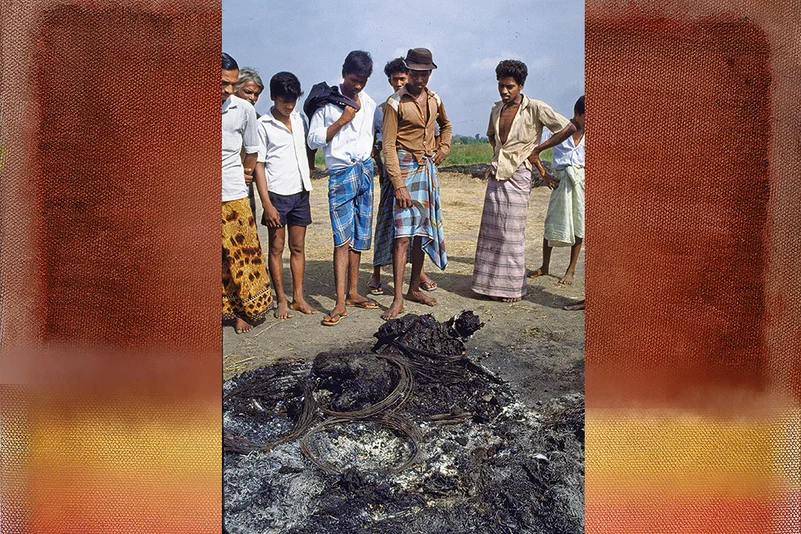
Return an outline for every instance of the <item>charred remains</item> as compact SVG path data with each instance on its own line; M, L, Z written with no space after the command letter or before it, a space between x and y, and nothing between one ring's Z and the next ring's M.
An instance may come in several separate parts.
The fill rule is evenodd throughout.
M543 532L566 533L583 532L583 396L579 394L556 399L536 412L520 403L509 385L466 355L464 340L484 326L472 312L465 312L444 323L431 316L408 315L381 325L373 351L319 354L312 364L283 364L248 372L224 384L224 521L228 532L233 533L474 533Z

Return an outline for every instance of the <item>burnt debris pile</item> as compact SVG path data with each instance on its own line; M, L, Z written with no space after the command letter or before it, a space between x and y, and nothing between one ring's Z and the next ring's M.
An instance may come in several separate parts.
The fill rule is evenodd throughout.
M224 520L228 533L410 533L579 532L583 530L583 395L557 398L536 412L520 403L507 383L466 356L464 341L484 325L473 312L464 312L444 323L431 316L409 314L380 326L372 350L320 353L311 364L280 364L246 373L224 384Z

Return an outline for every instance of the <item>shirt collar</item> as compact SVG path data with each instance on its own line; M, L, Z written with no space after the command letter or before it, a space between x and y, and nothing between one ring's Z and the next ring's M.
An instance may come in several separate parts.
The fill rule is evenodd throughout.
M272 107L270 107L266 113L262 117L263 120L283 125L284 124L275 117L272 112ZM297 110L293 110L289 117L291 122L294 122L297 115Z
M409 95L412 99L416 97L410 93L407 89L407 85L405 83L402 88L399 91L401 99L404 95ZM431 98L433 93L432 92L427 86L424 90L427 94L427 99Z
M520 109L522 110L529 106L530 100L526 95L522 94L521 93L522 100L521 98ZM500 100L495 103L495 105L498 109L502 108L504 104L502 100Z

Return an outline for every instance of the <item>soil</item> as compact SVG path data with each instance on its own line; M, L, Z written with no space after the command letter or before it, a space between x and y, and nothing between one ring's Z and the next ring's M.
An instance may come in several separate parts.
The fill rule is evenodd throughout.
M470 282L486 182L468 174L440 172L440 182L449 265L442 273L427 259L424 268L440 287L429 294L439 302L435 307L405 302L406 318L384 323L379 311L348 307L348 316L333 328L320 325L320 319L334 304L331 237L325 177L313 179L312 224L307 231L306 299L318 312L312 316L296 312L286 321L271 317L248 334L236 335L231 327L223 328L226 449L224 460L225 524L231 534L257 532L313 533L358 532L534 532L567 533L583 530L583 389L584 313L563 311L562 306L584 297L584 255L580 257L573 286L557 284L568 264L569 249L554 249L550 275L528 280L528 294L518 303L499 302L471 293ZM534 270L541 264L542 233L550 190L536 186L531 195L527 231L527 265ZM321 409L350 414L370 408L391 392L400 392L388 415L324 425ZM484 324L468 339L450 340L444 332L457 331L470 321L457 321L446 329L436 325L468 309ZM391 268L384 267L381 280L387 294L373 297L385 310L392 300ZM363 253L359 288L365 295L372 270L372 252ZM401 390L403 369L413 369L411 390ZM288 256L285 252L285 287L291 296ZM447 360L430 366L430 349ZM372 349L404 362L378 359ZM260 228L261 241L267 245L266 229ZM405 329L413 322L419 327L416 333ZM314 405L304 402L314 389ZM230 396L239 388L247 394Z
M521 403L512 386L466 355L465 339L485 325L469 310L450 321L437 322L431 315L408 314L379 327L374 352L337 351L320 353L312 362L273 365L249 371L224 383L223 423L224 437L224 522L228 533L338 534L342 532L416 534L471 533L534 533L570 534L583 531L584 404L581 394L563 395L534 410Z
M583 392L584 312L562 311L562 305L584 298L584 252L580 256L574 284L569 286L557 284L568 264L569 250L565 248L554 249L550 275L528 280L528 294L518 303L501 303L472 293L470 286L475 248L487 181L465 174L442 171L439 176L449 265L441 272L427 258L424 269L440 287L429 294L439 302L435 308L406 301L404 311L421 315L430 313L442 322L464 310L473 310L486 325L466 342L467 355L510 383L523 403L533 408L565 394ZM271 316L250 333L238 335L228 326L223 328L224 379L277 362L310 362L321 352L346 349L357 351L369 350L375 341L373 334L384 323L380 317L381 310L368 310L349 307L347 317L334 327L321 326L320 319L334 304L332 260L333 246L327 207L327 181L319 177L314 179L311 201L313 223L307 229L305 293L307 300L318 312L312 316L294 312L291 319L279 320ZM532 270L540 266L543 228L550 192L546 187L536 187L531 195L527 228L527 264ZM372 296L385 310L392 301L391 267L383 267L381 276L386 295ZM359 288L365 296L372 269L372 251L362 253ZM291 297L288 249L285 253L285 289ZM259 235L266 248L267 228L259 227ZM407 266L405 281L410 279Z

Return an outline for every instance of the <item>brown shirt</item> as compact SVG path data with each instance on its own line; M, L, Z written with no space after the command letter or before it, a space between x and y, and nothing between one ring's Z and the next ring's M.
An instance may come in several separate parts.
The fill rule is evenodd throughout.
M432 156L440 149L446 156L449 152L452 138L452 127L439 96L426 87L427 99L426 97L427 115L405 86L388 98L384 107L383 126L383 140L385 164L389 176L395 189L406 186L401 173L397 149L401 148L410 152L421 165L425 156ZM439 124L440 132L439 146L435 138L435 124Z
M493 161L497 163L496 180L508 180L522 163L531 171L531 164L526 160L536 145L540 142L543 126L547 127L554 132L561 130L569 121L566 117L556 112L546 103L538 100L534 100L522 95L522 102L512 122L506 142L501 145L499 123L500 113L504 105L502 101L496 103L491 112L487 135L495 137L495 147Z

